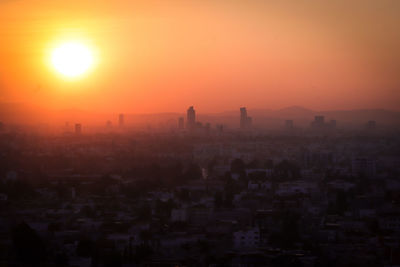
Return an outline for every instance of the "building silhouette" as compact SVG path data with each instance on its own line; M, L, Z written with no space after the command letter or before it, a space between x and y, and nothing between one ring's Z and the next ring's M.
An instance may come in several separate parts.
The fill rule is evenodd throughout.
M314 120L311 124L312 128L319 129L324 128L325 126L325 117L323 116L315 116Z
M241 107L240 110L240 128L242 129L246 129L251 127L252 123L252 118L247 115L247 111L246 107Z
M119 127L123 127L124 125L124 114L119 114Z
M187 128L190 129L194 129L196 125L196 116L195 111L193 106L190 106L187 111Z
M246 128L247 120L247 111L245 107L241 107L240 110L240 128L242 129Z
M251 128L252 126L252 117L247 117L247 128Z

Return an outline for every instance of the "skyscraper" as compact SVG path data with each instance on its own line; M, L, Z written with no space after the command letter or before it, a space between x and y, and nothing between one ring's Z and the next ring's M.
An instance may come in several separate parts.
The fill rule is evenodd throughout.
M252 124L252 118L247 115L247 112L246 107L241 107L240 110L240 128L243 129L250 128Z
M187 127L188 129L192 129L195 128L196 123L195 112L195 111L193 107L194 106L190 106L187 111Z
M124 114L119 114L119 127L123 127L124 125Z
M325 124L325 120L324 116L315 116L314 120L311 124L311 125L313 128L317 128L320 129L325 127L326 126Z
M247 125L247 111L245 107L241 107L240 110L240 127L241 129L245 129Z
M247 128L251 128L252 126L252 117L247 116L249 117L247 117L246 126Z

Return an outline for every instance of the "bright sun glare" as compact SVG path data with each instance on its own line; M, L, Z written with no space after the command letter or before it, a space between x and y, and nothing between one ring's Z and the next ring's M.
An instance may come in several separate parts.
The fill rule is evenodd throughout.
M70 77L76 77L81 75L85 73L93 64L93 58L92 51L88 47L81 43L77 42L67 42L60 45L53 50L51 57L52 64L55 69L60 73L65 76Z

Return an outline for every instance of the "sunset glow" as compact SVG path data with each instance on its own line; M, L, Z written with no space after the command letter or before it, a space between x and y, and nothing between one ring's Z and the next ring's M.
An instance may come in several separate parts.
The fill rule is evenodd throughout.
M35 1L0 1L0 57L3 62L0 67L0 101L6 103L25 103L51 109L83 109L95 112L123 112L142 113L179 112L192 104L208 113L235 110L240 104L259 109L279 109L295 105L317 110L382 108L400 110L399 52L400 36L398 29L400 2L391 0L373 1L353 1L335 0L328 3L315 0L305 1L163 1L103 1L81 0L61 1L39 0Z

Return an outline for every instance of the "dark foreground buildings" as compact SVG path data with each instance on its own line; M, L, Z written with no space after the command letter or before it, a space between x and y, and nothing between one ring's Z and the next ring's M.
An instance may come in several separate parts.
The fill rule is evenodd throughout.
M51 134L43 135L3 130L0 141L0 266L239 266L398 266L400 262L400 179L400 140L398 134L349 132L338 135L315 135L306 131L293 135L285 135L229 129L205 123L195 134L191 131L122 131L99 133L81 132L80 124L75 125L77 134ZM188 125L196 123L194 107L188 109ZM178 125L183 126L183 118Z

